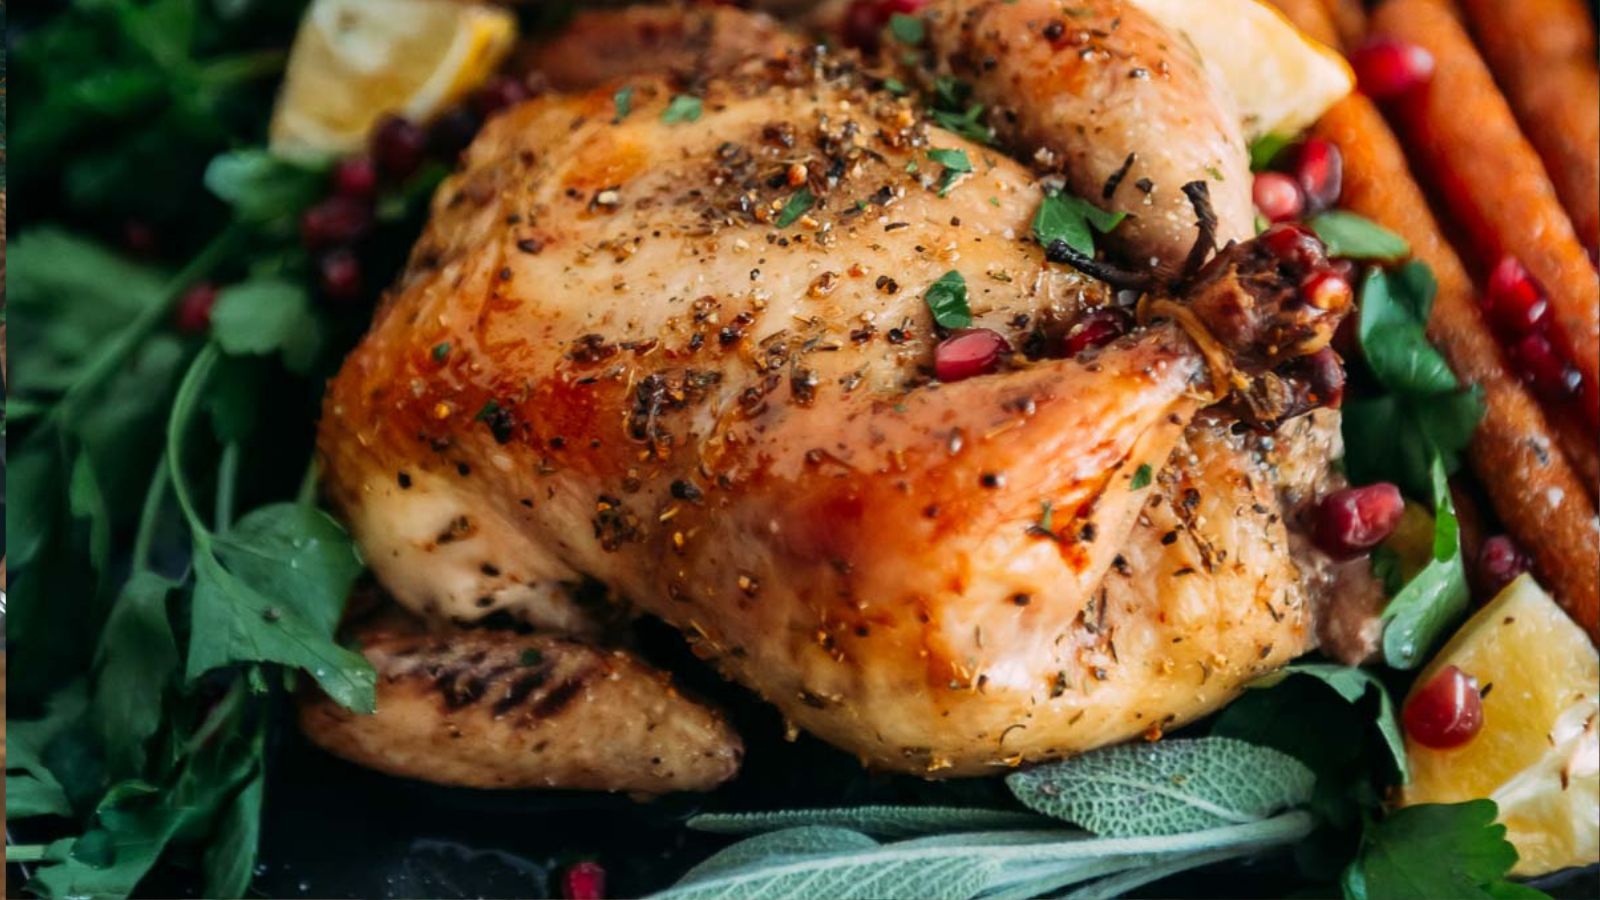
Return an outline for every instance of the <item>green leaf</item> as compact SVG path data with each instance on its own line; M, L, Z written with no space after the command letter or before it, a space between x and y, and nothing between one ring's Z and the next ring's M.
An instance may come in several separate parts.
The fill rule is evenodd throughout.
M810 190L806 188L801 188L790 197L776 218L774 223L777 228L785 228L792 224L813 207L814 198Z
M106 753L108 767L114 774L131 776L144 770L146 742L157 733L163 721L165 691L179 667L179 650L168 618L167 598L179 585L151 571L137 569L124 584L102 632L96 655L92 709L93 719Z
M940 76L935 80L934 91L930 101L930 112L935 121L942 127L972 141L986 144L992 142L995 133L983 121L984 105L970 102L972 87L964 81L948 76Z
M944 170L939 183L938 192L939 196L946 196L963 174L972 173L973 167L965 151L957 149L929 149L926 155L932 160L940 164Z
M184 811L157 804L147 809L124 811L115 808L103 809L100 814L107 823L103 830L90 832L77 840L68 859L40 869L27 886L30 891L43 898L121 898L130 895L186 821ZM109 864L98 865L101 845L108 845Z
M1095 253L1094 232L1109 233L1125 218L1125 213L1104 211L1075 196L1053 191L1045 196L1032 222L1033 233L1041 245L1047 247L1059 240L1084 255L1091 256Z
M1317 215L1308 224L1324 242L1329 256L1352 259L1396 260L1410 255L1410 247L1402 237L1370 220L1357 214L1341 210L1333 210Z
M330 697L350 709L369 713L374 707L375 673L363 657L334 643L333 630L361 565L347 536L332 520L316 510L288 503L256 509L230 531L211 540L197 541L192 631L186 674L190 680L211 669L242 662L274 662L308 671Z
M815 854L849 852L876 848L879 843L865 834L842 827L813 824L781 828L730 845L693 867L680 878L678 885L689 884L756 865L769 865L773 858Z
M680 94L673 97L660 116L661 121L668 124L697 121L702 116L703 104L702 99L690 95Z
M1459 528L1442 462L1435 459L1431 470L1435 508L1435 529L1432 561L1393 597L1381 615L1387 623L1383 637L1385 660L1395 668L1412 669L1426 660L1431 649L1464 615L1468 609L1469 594L1461 551Z
M632 112L632 102L635 91L634 87L628 86L620 89L614 94L613 99L615 112L613 122L618 124Z
M218 155L207 165L203 178L206 188L233 208L242 220L254 223L268 223L296 216L322 196L326 179L325 171L289 161L258 148L248 148Z
M1358 858L1351 863L1345 878L1346 896L1388 900L1432 900L1436 898L1497 898L1510 896L1537 897L1543 894L1508 882L1505 877L1518 858L1515 848L1505 839L1505 826L1494 823L1498 809L1492 800L1478 800L1457 804L1425 804L1400 808L1367 828Z
M701 814L690 818L686 824L692 829L722 834L744 834L805 826L831 826L886 837L898 837L954 831L1038 827L1046 821L1033 813L1009 810L938 806L861 806L830 809L806 809L745 813Z
M1141 464L1136 470L1130 482L1130 490L1139 490L1149 485L1152 480L1152 467L1148 464Z
M304 332L311 317L309 297L303 285L276 278L268 277L243 282L226 288L220 292L211 317L212 336L227 353L238 355L257 355L288 350Z
M1213 737L1106 748L1008 776L1007 785L1022 803L1038 812L1081 825L1094 833L1111 837L1172 834L1258 821L1282 809L1303 804L1311 797L1314 774L1294 758L1275 750L1227 738Z
M1250 167L1252 172L1260 172L1269 168L1282 152L1295 141L1295 136L1269 133L1252 140L1249 145Z
M45 780L31 775L7 775L5 782L6 800L6 814L8 821L43 815L53 815L66 816L72 813L71 805L58 783L52 778Z
M891 14L889 22L889 29L894 38L901 43L912 46L921 45L925 39L925 25L921 17L899 13Z
M968 304L966 283L959 271L951 270L942 276L929 287L923 295L936 323L943 327L953 329L967 328L971 323L972 317Z
M1364 697L1374 695L1378 698L1378 712L1374 723L1383 740L1403 784L1410 780L1403 738L1394 706L1389 694L1381 681L1369 671L1356 667L1325 663L1302 663L1288 666L1278 672L1249 683L1247 687L1258 689L1271 687L1290 677L1298 675L1316 679L1331 688L1348 703L1359 704Z
M259 841L265 774L258 772L232 799L223 810L214 840L206 849L203 859L205 882L202 895L208 897L245 897L253 877Z

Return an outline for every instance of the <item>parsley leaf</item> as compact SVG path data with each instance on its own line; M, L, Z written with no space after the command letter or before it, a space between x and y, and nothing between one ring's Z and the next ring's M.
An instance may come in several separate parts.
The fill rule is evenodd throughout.
M1469 597L1458 524L1442 463L1436 456L1431 467L1435 508L1434 538L1431 561L1392 598L1381 615L1387 623L1382 637L1385 660L1394 668L1411 669L1425 661L1430 650L1467 611Z
M1252 172L1260 172L1268 169L1281 153L1294 142L1295 137L1291 135L1269 133L1252 140L1249 145L1250 167Z
M1410 255L1410 247L1402 237L1370 220L1357 214L1341 210L1332 210L1313 217L1308 224L1324 242L1329 256L1353 259L1395 260Z
M303 285L272 277L249 280L226 288L219 293L211 317L212 333L219 345L228 353L239 355L259 355L281 351L287 360L299 360L307 356L304 344L317 342L317 323L312 314L309 295Z
M984 104L969 102L973 90L969 84L949 76L941 76L936 79L930 105L930 114L938 125L958 135L978 143L988 144L994 140L994 132L983 120Z
M814 198L810 190L806 188L801 188L792 195L781 210L773 223L780 229L785 228L792 224L813 207Z
M259 224L292 224L292 218L323 194L326 175L323 170L288 161L263 149L249 148L218 155L211 160L204 173L203 182L212 193L233 207L241 220Z
M1382 682L1370 672L1361 668L1325 663L1301 663L1288 666L1277 672L1250 683L1246 687L1259 689L1271 687L1290 677L1298 675L1316 679L1331 688L1348 703L1358 704L1367 696L1375 695L1378 699L1375 725L1403 782L1410 780L1403 738L1393 702Z
M1052 191L1045 196L1032 221L1033 233L1041 245L1047 247L1059 240L1087 257L1095 254L1094 233L1108 234L1126 217L1124 213L1103 211L1077 196Z
M690 95L680 94L673 97L661 114L660 121L669 124L698 121L703 111L703 103L701 99Z
M1130 490L1139 490L1149 485L1152 480L1152 467L1148 464L1141 464L1136 470L1131 480L1130 485Z
M632 107L632 101L635 90L631 85L620 89L613 96L615 113L613 123L619 123L631 113Z
M1436 287L1430 268L1415 260L1391 272L1376 267L1363 282L1358 335L1366 365L1386 392L1346 403L1343 419L1347 471L1358 484L1392 480L1414 496L1431 496L1430 465L1435 454L1442 462L1447 475L1455 470L1484 410L1479 387L1463 388L1440 353L1428 342L1425 329Z
M1456 804L1424 804L1402 808L1366 828L1359 857L1346 869L1343 885L1348 900L1424 900L1441 897L1501 900L1544 897L1541 892L1507 881L1505 877L1518 858L1515 848L1506 840L1506 826L1493 823L1498 810L1493 800L1477 800Z
M938 188L938 195L942 197L947 195L963 174L967 174L973 172L973 167L965 151L958 149L929 149L926 154L928 158L943 166L944 170Z
M937 325L951 329L967 328L971 323L972 317L968 304L967 285L959 271L951 270L934 282L923 295Z
M921 17L900 13L896 13L890 16L889 25L889 30L896 40L904 44L915 46L922 44L925 39L925 25Z

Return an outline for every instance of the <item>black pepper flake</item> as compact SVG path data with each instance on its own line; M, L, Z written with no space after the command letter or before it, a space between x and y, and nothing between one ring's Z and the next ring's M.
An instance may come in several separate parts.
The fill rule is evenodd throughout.
M1094 522L1086 522L1081 528L1078 535L1079 541L1085 543L1090 543L1094 542L1097 536L1097 528Z
M1015 605L1021 607L1029 605L1032 599L1030 594L1023 592L1018 592L1011 596L1010 601Z
M519 251L529 254L537 254L541 252L543 245L539 240L532 238L527 238L516 241L516 246Z
M1162 535L1160 541L1162 545L1169 546L1176 542L1178 536L1176 530L1171 530Z
M456 466L457 471L460 476L465 477L470 476L472 470L470 465L465 462L458 462Z
M411 476L407 473L402 471L397 474L397 483L401 489L409 489L412 485L412 481Z
M1004 485L1004 476L1000 473L985 472L979 475L979 485L986 489L998 489Z
M1136 188L1147 195L1153 192L1155 186L1153 181L1147 177L1143 177L1134 182Z
M510 267L503 267L498 273L501 281L512 281L513 273Z
M1052 43L1061 39L1065 32L1065 24L1059 20L1052 20L1043 27L1041 34L1044 38Z
M502 445L508 443L513 437L515 423L511 411L500 405L497 400L490 398L475 417L475 421L484 422L488 427L495 441Z
M697 503L703 499L703 493L696 485L686 480L679 479L672 482L669 489L673 498L693 503Z

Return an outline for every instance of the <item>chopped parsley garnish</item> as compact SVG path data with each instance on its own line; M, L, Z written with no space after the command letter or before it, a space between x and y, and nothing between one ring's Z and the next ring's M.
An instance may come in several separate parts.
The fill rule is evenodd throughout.
M972 90L970 85L953 77L941 76L935 82L933 97L930 103L930 112L935 121L942 127L970 140L986 144L993 141L994 131L983 122L984 104L970 102Z
M442 342L432 347L432 358L437 363L442 363L447 360L451 351L451 346L450 342Z
M927 153L928 158L942 165L944 170L939 183L938 196L945 197L963 175L973 172L973 167L966 153L958 149L929 149Z
M1252 172L1258 172L1263 171L1270 167L1283 150L1293 143L1294 137L1277 134L1267 134L1255 139L1249 144L1250 166Z
M967 284L959 271L951 270L934 282L925 292L924 297L936 323L945 328L956 329L968 327L971 323L972 317L968 302Z
M537 649L531 648L523 650L520 655L520 663L524 666L532 666L540 664L544 658L542 652Z
M1152 480L1152 467L1148 464L1141 464L1136 470L1131 480L1130 487L1133 490L1139 490L1148 486Z
M810 190L806 188L801 188L792 195L781 210L775 221L775 225L779 228L785 228L792 224L813 207L814 203L814 198Z
M1047 532L1053 532L1053 503L1047 499L1041 502L1041 511L1037 526L1039 530Z
M1048 248L1058 240L1086 256L1095 254L1094 232L1109 233L1126 217L1124 213L1104 211L1076 196L1058 192L1046 194L1032 222L1034 235L1041 245Z
M700 98L684 94L680 94L673 97L660 116L661 121L668 124L697 121L701 116L704 104Z
M896 40L904 44L915 46L922 44L925 38L925 24L921 18L901 13L897 13L891 16L889 23L889 30Z
M900 79L894 78L886 78L883 83L884 89L897 96L903 96L909 93L909 89Z
M635 89L630 86L618 90L613 96L615 112L613 123L619 123L632 112L632 101Z

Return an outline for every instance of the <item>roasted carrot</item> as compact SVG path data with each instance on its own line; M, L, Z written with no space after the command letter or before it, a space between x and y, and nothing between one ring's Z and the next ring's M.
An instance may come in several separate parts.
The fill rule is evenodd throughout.
M1470 459L1493 508L1515 539L1533 555L1538 575L1592 639L1600 643L1600 587L1594 575L1600 568L1600 537L1591 525L1596 512L1538 404L1507 368L1501 349L1476 304L1471 279L1430 211L1425 196L1411 174L1399 142L1377 109L1364 97L1352 96L1332 108L1314 128L1316 134L1339 145L1345 159L1343 204L1407 238L1416 257L1432 267L1440 286L1429 325L1429 333L1462 380L1482 386L1487 411L1469 450ZM1273 0L1295 24L1313 38L1326 41L1336 36L1327 10L1301 0Z
M1432 53L1437 67L1432 83L1395 106L1395 118L1423 177L1438 190L1484 268L1504 253L1517 256L1547 291L1558 332L1584 382L1581 403L1591 423L1600 422L1600 276L1579 241L1537 153L1522 134L1509 107L1448 0L1388 0L1370 17L1371 32L1420 45Z
M1339 145L1345 159L1343 205L1395 231L1409 242L1415 257L1431 265L1439 285L1428 331L1462 380L1482 387L1487 411L1468 452L1496 513L1517 541L1533 555L1538 576L1573 618L1600 643L1600 534L1594 529L1595 506L1563 452L1544 414L1523 384L1509 372L1500 348L1477 305L1473 285L1461 261L1443 235L1420 188L1409 173L1404 152L1375 107L1363 97L1353 95L1329 111L1314 128L1316 134Z
M1331 46L1349 50L1361 42L1365 34L1367 26L1367 14L1362 0L1321 0L1335 29L1337 41L1323 41Z
M1536 147L1580 238L1593 259L1600 254L1600 68L1597 64L1594 26L1582 0L1460 0L1470 28L1532 144Z

